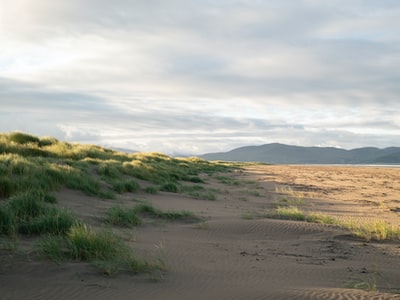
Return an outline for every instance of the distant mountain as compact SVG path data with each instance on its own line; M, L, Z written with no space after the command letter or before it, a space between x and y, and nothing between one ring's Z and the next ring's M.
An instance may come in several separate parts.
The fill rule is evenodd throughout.
M200 157L207 160L221 160L230 161L253 162L265 162L279 164L377 164L381 163L386 164L400 164L400 147L391 147L383 149L368 147L349 150L331 147L310 147L294 146L275 143L258 146L248 146L235 149L228 152L212 153L201 155Z

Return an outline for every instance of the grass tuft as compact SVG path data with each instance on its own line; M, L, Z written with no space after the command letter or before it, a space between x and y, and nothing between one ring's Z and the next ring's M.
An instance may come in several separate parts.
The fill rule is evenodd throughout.
M135 192L139 190L140 186L137 182L133 180L128 179L126 180L122 180L114 181L112 184L112 186L113 190L120 194L128 192Z
M122 240L110 231L103 230L99 232L94 231L93 229L87 226L79 224L72 227L68 233L67 237L69 245L71 257L78 260L90 261L101 260L109 260L120 256L126 252L127 250Z
M176 184L171 182L169 183L163 184L160 188L161 191L169 192L174 193L178 193L178 188Z
M114 206L107 210L106 215L106 222L110 224L119 226L128 227L139 225L141 221L135 209L131 208L125 208L125 209L119 206Z
M381 220L378 220L365 223L357 223L353 221L347 222L342 225L349 230L352 234L354 236L362 239L368 241L375 240L373 241L396 240L400 240L400 228Z

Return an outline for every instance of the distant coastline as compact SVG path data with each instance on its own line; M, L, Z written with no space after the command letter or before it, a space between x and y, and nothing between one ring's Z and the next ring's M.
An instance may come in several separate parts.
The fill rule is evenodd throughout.
M396 164L398 163L394 164L283 164L281 165L296 166L329 166L336 167L334 166L341 167L368 167L387 168L400 168L400 164ZM278 165L280 164L276 164L274 165Z
M357 166L364 165L379 166L377 165L388 166L395 166L400 164L400 147L389 147L382 149L372 147L368 147L348 150L329 147L306 147L287 145L275 143L256 146L248 146L234 149L228 152L210 153L199 156L208 160L218 160L244 162L258 162L276 164L300 164L309 165L313 164L320 165L352 165Z

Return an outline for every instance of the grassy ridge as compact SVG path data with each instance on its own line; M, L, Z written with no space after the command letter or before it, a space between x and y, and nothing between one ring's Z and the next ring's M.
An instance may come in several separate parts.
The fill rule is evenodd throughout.
M173 158L160 153L140 153L128 154L92 145L73 144L60 141L51 137L39 137L19 132L0 134L0 238L5 237L15 239L20 235L40 236L39 248L41 253L54 260L73 259L91 262L103 272L110 275L122 268L133 272L163 269L164 263L153 264L148 262L140 262L134 258L129 247L113 232L91 228L76 218L73 213L58 206L54 192L64 187L81 191L88 195L112 199L123 193L133 193L142 189L139 182L147 181L151 184L143 190L151 194L160 191L178 193L187 191L183 182L200 185L205 182L199 175L230 171L235 166L227 163L215 163L196 158ZM190 212L164 212L147 204L141 204L131 209L115 206L111 207L106 213L105 223L112 226L132 226L139 225L141 221L140 214L156 219L174 220L178 219L193 220L197 218Z
M178 181L184 181L198 183L204 182L198 175L204 173L225 172L234 166L223 163L215 163L196 158L188 158L182 159L170 157L160 153L135 153L131 154L123 153L93 145L72 144L59 141L54 138L45 137L41 138L26 134L18 133L0 134L0 199L6 199L16 194L33 189L39 189L46 193L56 190L62 186L66 186L70 188L80 190L89 195L107 198L114 198L113 194L137 191L140 187L136 180L144 180L155 184L159 190L179 192Z

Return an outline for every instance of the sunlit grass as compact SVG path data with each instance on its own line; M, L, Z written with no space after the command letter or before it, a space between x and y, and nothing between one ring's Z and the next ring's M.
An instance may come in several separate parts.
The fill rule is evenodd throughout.
M94 145L73 144L61 141L51 137L38 137L22 132L0 133L0 235L11 241L18 240L19 235L42 236L39 247L42 254L56 261L71 259L89 261L105 274L113 274L122 268L134 272L164 269L165 263L150 262L136 260L121 239L110 230L97 230L88 226L81 220L77 220L73 213L58 206L55 192L64 187L80 191L90 196L113 199L124 193L133 193L143 190L149 193L165 192L182 193L184 183L203 184L204 174L212 175L216 173L227 172L240 167L239 163L211 162L197 158L175 158L159 153L124 153ZM104 219L108 226L135 226L141 223L141 218L149 218L165 220L182 220L190 222L200 220L193 213L186 211L163 211L149 205L140 204L133 208L112 207L108 210ZM215 195L208 191L192 190L192 196L211 200L215 200ZM148 186L145 190L140 186L144 180L148 182L143 185Z
M349 230L352 234L354 236L362 239L368 241L375 240L373 241L394 240L400 240L400 229L399 227L381 220L375 220L367 222L356 222L354 220L348 221L343 223L343 226Z
M262 214L248 213L242 217L248 219L264 217L279 219L289 220L304 221L312 223L335 225L339 227L350 231L351 235L366 241L376 241L395 240L400 241L400 227L381 220L376 220L365 222L353 220L349 221L342 221L332 216L326 214L315 212L307 212L296 206L282 206L284 207L279 207L272 211Z

